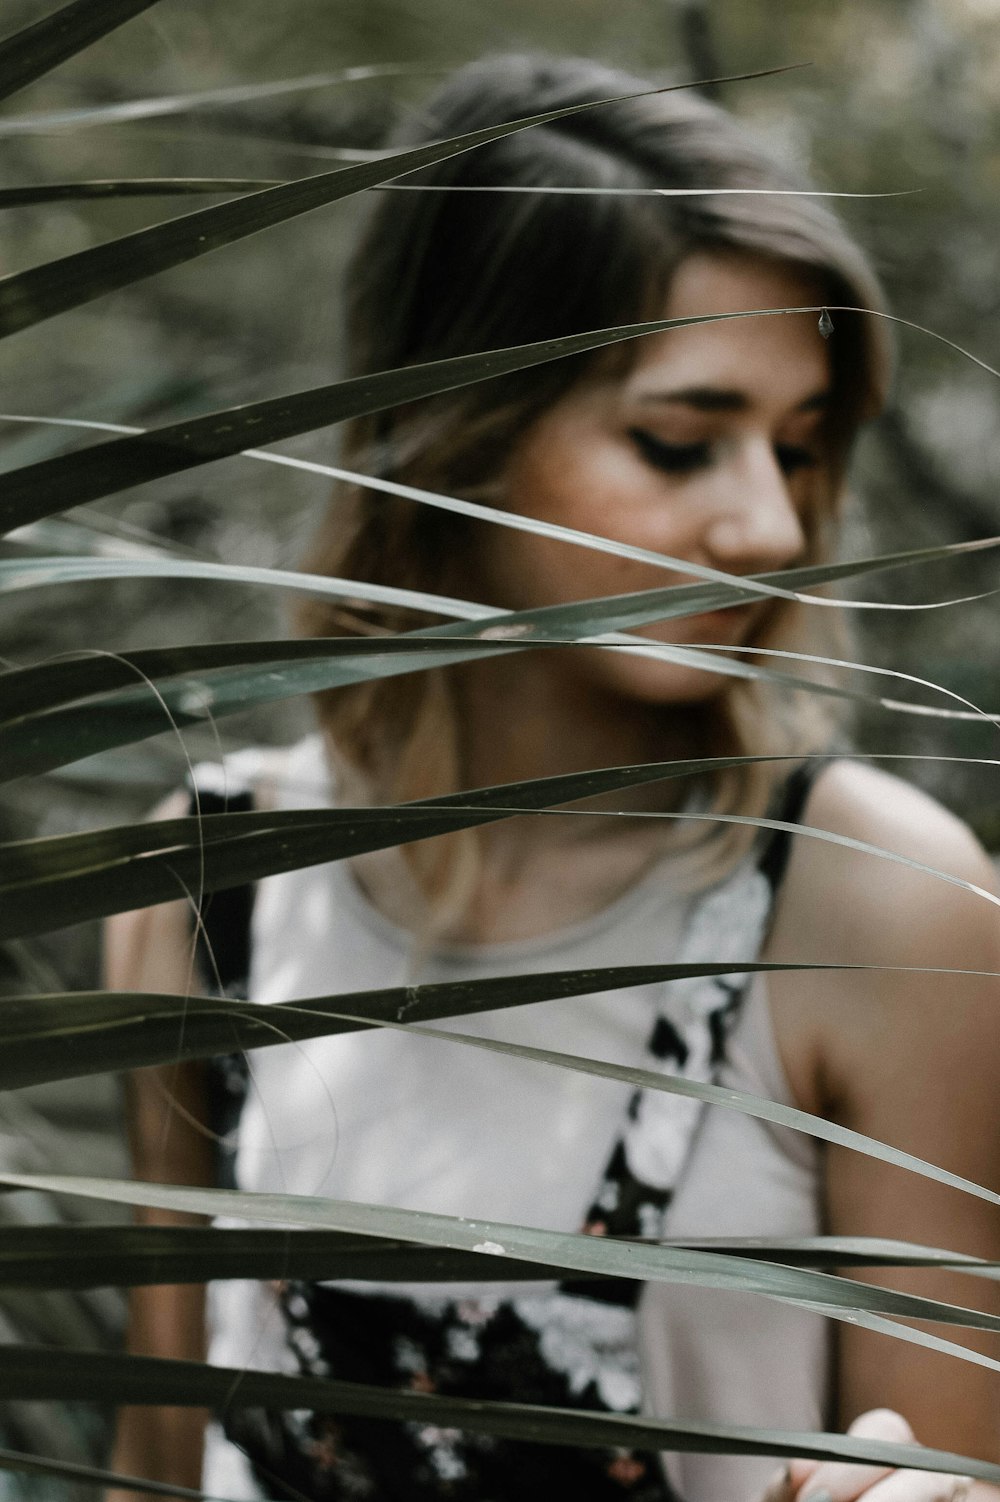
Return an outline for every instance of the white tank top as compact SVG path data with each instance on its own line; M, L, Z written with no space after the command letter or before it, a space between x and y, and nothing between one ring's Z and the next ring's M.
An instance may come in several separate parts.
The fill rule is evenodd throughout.
M629 1086L412 1035L367 1031L259 1051L252 1056L252 1084L242 1118L235 1174L241 1187L334 1197L574 1231L622 1126ZM531 971L673 961L705 902L671 892L668 860L596 916L538 940L438 949L413 970L413 937L386 920L365 897L345 862L283 874L259 883L252 921L250 999L268 1003L322 994ZM759 1298L659 1284L646 1287L639 1312L644 1409L651 1414L807 1430L825 1426L829 1396L828 1343L823 1318ZM820 1232L818 1154L812 1139L715 1107L705 1112L665 1221L668 1236L808 1235ZM641 1064L651 1025L653 987L636 988L454 1019L439 1026L627 1064ZM228 1282L212 1289L212 1362L290 1370L283 1330L268 1285ZM721 1083L793 1104L777 1052L764 983L756 978L729 1039ZM229 760L228 776L254 781L265 775L276 807L324 806L332 801L321 740L313 736L277 760L254 753ZM667 1473L687 1502L753 1502L777 1463L761 1457L664 1456ZM261 1496L239 1452L214 1431L210 1436L204 1486L209 1493L249 1499ZM726 935L714 934L697 958L718 960Z

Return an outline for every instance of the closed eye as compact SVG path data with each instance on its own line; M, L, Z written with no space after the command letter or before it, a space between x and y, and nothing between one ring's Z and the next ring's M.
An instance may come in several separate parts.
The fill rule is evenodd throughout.
M708 466L711 459L711 451L708 442L679 445L671 444L655 437L642 429L630 428L627 434L644 460L653 467L663 472L674 475L686 475Z
M789 476L801 470L817 467L821 461L815 452L800 446L778 444L775 448L775 455L784 474Z
M678 476L689 475L709 466L712 461L712 446L707 442L680 445L668 443L640 428L629 428L628 436L646 462L661 472ZM802 470L817 467L821 461L818 455L810 449L799 445L777 444L775 448L775 455L782 472L788 477Z

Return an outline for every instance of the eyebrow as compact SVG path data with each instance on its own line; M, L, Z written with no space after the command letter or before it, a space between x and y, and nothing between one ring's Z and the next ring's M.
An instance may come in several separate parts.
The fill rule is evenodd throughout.
M748 397L740 391L714 387L690 387L668 392L650 392L639 398L643 404L684 404L706 413L744 411L749 405ZM832 394L827 388L806 397L795 409L798 413L825 409L830 403Z

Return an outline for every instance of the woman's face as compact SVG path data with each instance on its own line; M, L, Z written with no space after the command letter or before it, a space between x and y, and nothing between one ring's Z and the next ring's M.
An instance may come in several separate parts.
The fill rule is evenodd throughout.
M506 509L742 575L782 568L802 559L806 544L803 518L825 475L823 435L830 382L829 358L814 313L733 320L672 330L642 339L635 362L624 376L582 382L534 422L518 441L503 478ZM475 558L476 584L484 601L505 609L521 609L690 582L690 576L498 527ZM663 317L672 318L816 303L817 287L791 270L746 255L698 253L681 263ZM560 652L560 672L585 673L596 687L650 702L695 701L716 694L726 681L706 672L613 652ZM759 626L766 604L646 626L642 634L667 643L744 645Z

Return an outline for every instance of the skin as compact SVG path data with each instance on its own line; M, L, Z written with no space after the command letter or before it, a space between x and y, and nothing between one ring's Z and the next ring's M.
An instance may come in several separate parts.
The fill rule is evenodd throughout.
M828 355L813 316L793 315L682 329L647 339L627 375L583 382L524 433L501 479L507 506L516 510L740 574L792 565L804 554L806 512L824 479L824 413L829 387ZM775 976L767 987L778 1047L796 1102L804 1107L998 1189L1000 1054L994 1044L997 983L983 978L833 972L817 977ZM596 650L501 658L463 670L458 685L470 786L682 754L688 710L725 690L719 675ZM986 900L906 867L798 836L763 958L1000 970L1000 923ZM656 853L657 821L623 818L510 821L485 832L479 884L458 932L468 941L523 938L595 912L635 879ZM835 1327L838 1410L842 1427L998 1459L996 1377L979 1368L839 1324ZM1000 1217L985 1203L837 1148L826 1149L823 1189L829 1234L897 1237L1000 1259ZM806 825L865 840L993 889L990 864L964 826L923 794L872 768L840 760L818 777L804 814ZM469 560L469 593L507 609L605 595L675 582L669 572L502 529ZM686 260L675 278L665 317L814 303L817 289L785 269L744 257L703 254ZM176 904L111 921L108 942L110 984L182 991L189 980L189 914ZM944 1502L952 1482L921 1474L800 1461L776 1478L768 1502L828 1494L837 1502ZM133 1085L138 1173L195 1183L206 1173L206 1140L163 1107L163 1074L146 1074ZM142 1410L125 1410L117 1464L194 1485L199 1415L168 1415L165 1441ZM179 1356L202 1355L201 1309L191 1291L139 1293L132 1348ZM647 627L658 640L746 645L768 606ZM942 1272L864 1272L860 1277L1000 1312L997 1287ZM398 861L389 855L357 866L359 879L390 917L406 916L408 900ZM168 1082L197 1115L197 1075L186 1072ZM518 736L498 736L498 705L516 706ZM985 1338L947 1330L948 1337L992 1351ZM974 1502L998 1502L1000 1491L977 1484Z

